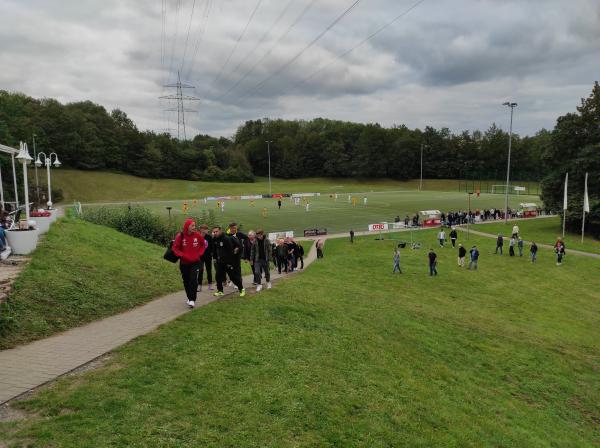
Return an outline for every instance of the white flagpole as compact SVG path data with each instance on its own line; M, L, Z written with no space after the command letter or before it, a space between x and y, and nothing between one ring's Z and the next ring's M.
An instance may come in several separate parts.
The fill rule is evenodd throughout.
M588 214L590 210L589 207L589 200L588 196L587 185L588 174L586 171L585 179L584 200L583 206L582 227L582 236L581 241L583 244L584 240L585 218L586 211Z
M564 240L565 234L566 212L567 210L567 198L568 178L568 172L566 173L564 191L563 212L563 221L562 236Z

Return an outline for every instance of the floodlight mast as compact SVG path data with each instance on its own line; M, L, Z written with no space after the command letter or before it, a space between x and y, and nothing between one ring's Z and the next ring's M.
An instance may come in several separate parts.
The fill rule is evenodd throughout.
M510 108L510 117L509 140L508 152L507 171L507 177L505 189L505 195L504 220L506 225L508 219L508 194L510 178L510 164L511 156L512 134L513 113L515 106L516 108L518 104L515 102L506 102L502 104Z

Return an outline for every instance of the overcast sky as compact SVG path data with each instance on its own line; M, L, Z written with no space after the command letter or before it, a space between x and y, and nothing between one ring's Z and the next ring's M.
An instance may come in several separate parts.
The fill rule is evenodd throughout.
M448 127L453 131L487 129L493 121L508 130L509 111L500 104L506 100L517 101L513 130L522 135L532 134L543 127L552 128L558 116L574 110L581 97L589 96L594 80L600 79L600 0L361 0L340 20L331 26L356 0L166 0L166 15L161 0L0 0L0 89L22 92L35 97L52 97L64 102L91 100L108 108L122 108L141 129L177 128L176 113L163 111L176 103L157 99L176 91L162 86L176 81L178 69L184 82L196 87L183 92L201 99L185 106L198 112L187 114L188 136L198 133L231 136L243 121L263 117L294 119L328 118L362 122L378 122L385 126L404 124L411 128ZM352 51L362 41L398 16L398 20Z

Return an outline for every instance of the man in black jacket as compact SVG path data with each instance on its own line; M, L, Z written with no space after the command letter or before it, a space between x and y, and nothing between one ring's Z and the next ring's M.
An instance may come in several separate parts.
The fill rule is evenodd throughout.
M208 289L213 290L212 262L213 258L212 237L209 232L207 224L200 225L200 232L204 238L207 244L204 254L202 255L199 274L198 285L198 291L201 291L202 287L203 278L204 270L206 270L207 277L208 283Z
M220 226L215 226L212 231L213 243L213 256L215 260L217 289L215 296L223 296L223 283L227 275L239 290L241 298L245 296L245 290L242 283L240 261L239 254L243 247L237 239L224 234Z
M452 229L449 235L451 240L452 246L454 248L456 243L457 237L457 232L455 228L452 228Z
M272 250L270 240L264 235L264 231L261 229L256 230L256 236L250 250L250 262L253 264L254 280L257 285L256 291L258 292L262 290L262 272L264 272L267 285L267 289L271 289L270 272L270 262Z
M232 238L233 242L239 245L240 250L234 254L237 260L234 266L237 270L238 275L239 275L241 279L241 259L248 259L245 253L245 243L248 238L248 236L242 232L238 231L238 224L234 222L229 225L229 236ZM230 276L230 282L227 286L232 286L233 280Z

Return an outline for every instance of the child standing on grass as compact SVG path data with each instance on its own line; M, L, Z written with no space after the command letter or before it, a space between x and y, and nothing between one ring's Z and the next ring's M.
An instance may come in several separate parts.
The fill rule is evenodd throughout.
M394 259L393 257L394 262L393 269L393 273L397 272L401 274L402 272L400 266L400 245L399 245L395 248L394 253Z
M534 263L535 263L537 258L537 254L538 248L535 242L532 242L530 249L531 262Z

